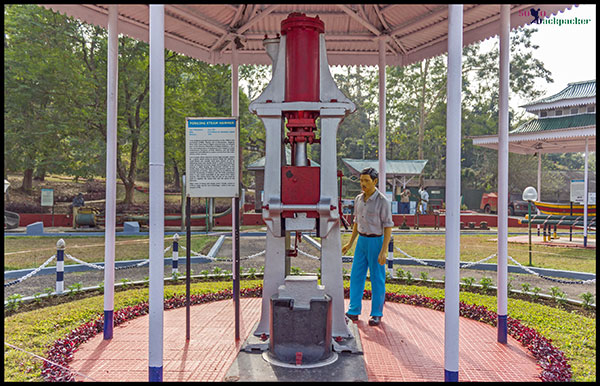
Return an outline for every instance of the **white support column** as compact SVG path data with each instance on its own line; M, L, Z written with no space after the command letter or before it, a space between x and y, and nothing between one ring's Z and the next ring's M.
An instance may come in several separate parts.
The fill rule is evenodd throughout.
M497 305L498 309L497 338L499 343L507 343L507 291L508 259L507 250L508 220L508 164L509 150L508 146L509 108L509 92L510 14L510 5L501 4L499 36L500 40L499 108L498 147L498 202L497 209L498 217L497 282Z
M232 251L233 295L233 299L235 322L235 340L237 341L240 337L240 315L239 298L240 294L239 290L240 284L239 269L239 226L241 222L241 216L235 215L240 209L239 205L240 199L233 196L231 203L232 207L232 235L231 239ZM231 42L231 48L232 52L231 75L232 88L231 92L232 98L232 116L238 118L238 129L240 128L239 119L239 91L238 54L235 42ZM240 177L241 175L242 166L240 163Z
M537 183L537 187L538 201L542 201L541 198L541 161L542 153L538 152L538 162ZM537 224L537 230L539 236L540 228L540 224ZM539 208L536 207L536 213L539 214L541 213L539 209Z
M239 57L235 42L232 42L232 62L231 66L232 86L232 116L239 118ZM236 228L234 222L236 217L232 215L232 230ZM232 197L232 208L234 208L236 199ZM232 256L235 256L235 250L236 249L232 249ZM242 169L240 163L240 174ZM235 248L233 245L234 243L231 245Z
M538 201L542 201L541 198L541 161L542 153L540 152L538 152L538 160L537 179L537 187Z
M117 177L116 168L118 95L118 5L109 5L108 14L107 91L107 145L106 149L105 212L105 254L104 285L104 319L103 336L104 340L112 339L113 335L115 261L116 202L116 181Z
M165 70L164 51L164 5L151 4L149 9L150 45L149 63L150 81L149 106L150 110L149 168L149 197L150 201L149 224L149 266L150 285L149 292L149 381L163 381L163 362L164 264L163 252L164 248L164 74Z
M385 38L381 37L378 41L379 45L379 65L378 63L379 71L379 138L378 142L379 156L379 177L378 188L384 195L386 191L386 172L385 168L386 158L386 59L385 52L386 54Z
M461 109L463 20L463 5L448 5L448 70L447 93L447 122L446 135L447 139L446 180L446 225L445 248L445 294L444 371L445 381L458 381L459 355L459 277L460 249L460 211L461 163Z
M237 49L235 43L232 43L232 62L231 66L232 76L232 115L238 118L239 114L239 67L239 57Z
M588 170L588 137L586 137L585 142L584 175L584 233L584 247L587 247L587 238L588 232L587 228L588 222L587 216L588 216Z

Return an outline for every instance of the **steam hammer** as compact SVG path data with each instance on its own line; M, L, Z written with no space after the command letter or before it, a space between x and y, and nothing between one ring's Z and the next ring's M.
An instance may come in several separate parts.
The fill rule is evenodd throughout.
M339 208L338 207L336 134L339 125L348 114L354 112L356 107L337 87L329 71L326 53L323 22L318 17L312 18L299 13L291 13L281 24L281 38L265 38L263 43L273 62L272 79L260 96L250 104L249 110L262 119L266 132L266 152L263 218L267 226L266 252L261 319L253 335L270 334L270 301L272 296L277 295L289 274L289 257L286 251L289 245L291 232L315 232L321 239L321 284L327 297L331 299L331 332L334 337L353 337L344 319L344 308ZM308 157L308 146L320 142L321 167L311 166ZM285 158L285 149L288 145L291 149L291 163L287 164ZM320 123L320 139L315 134Z

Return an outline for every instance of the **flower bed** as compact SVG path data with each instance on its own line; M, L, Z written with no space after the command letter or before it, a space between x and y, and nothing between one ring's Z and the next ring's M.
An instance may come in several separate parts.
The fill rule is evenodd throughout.
M524 326L519 320L508 317L507 321L508 333L531 351L542 370L539 377L543 381L570 381L572 376L571 367L563 352L554 347L549 339L542 336L534 329ZM63 367L44 362L42 374L45 381L75 381L74 375L68 368L68 364L72 359L77 347L99 333L103 331L103 316L101 315L71 331L65 338L55 341L46 352L46 358ZM386 292L386 300L406 304L425 307L444 312L444 299L435 299L420 295L408 295ZM466 304L460 301L460 316L465 317L495 326L497 321L497 313L493 312L482 306ZM149 302L143 302L136 305L123 308L114 312L114 326L148 313ZM190 303L194 305L232 298L232 290L224 290L213 293L190 295ZM175 295L164 300L164 310L173 309L185 306L186 302L186 295ZM262 286L252 288L240 289L240 297L262 297ZM371 299L371 290L364 290L364 299ZM349 297L349 288L345 288L344 297Z

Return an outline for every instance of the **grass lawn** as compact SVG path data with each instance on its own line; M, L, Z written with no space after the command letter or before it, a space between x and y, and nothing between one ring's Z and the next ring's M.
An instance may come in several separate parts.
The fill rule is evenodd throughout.
M4 270L12 270L30 268L36 268L50 257L56 253L56 246L57 238L45 237L11 237L4 237ZM78 236L63 239L66 244L65 253L84 261L92 263L104 261L105 246L103 236L90 237ZM115 261L147 259L149 252L149 236L118 236L115 243ZM217 240L219 236L192 235L191 248L194 252L206 254ZM164 244L164 249L172 244L173 236L166 236ZM180 235L179 243L182 247L186 245L185 231L182 236ZM65 264L77 264L69 259L65 259ZM170 250L165 256L171 256Z
M57 239L48 237L31 237L12 236L4 238L4 260L5 270L36 268L56 252ZM532 263L536 267L585 272L596 273L596 254L594 249L586 249L533 245ZM445 260L445 234L400 234L394 236L394 246L401 249L408 254L419 259L434 259ZM461 251L461 261L478 261L497 252L496 234L476 235L463 234L460 239ZM102 262L104 258L104 236L91 237L78 236L66 238L66 253L87 262ZM121 236L116 238L116 246L115 250L116 260L147 259L149 236ZM508 254L523 265L529 263L528 244L508 243ZM193 235L192 240L192 250L198 253L206 253L218 238L217 236ZM350 233L342 233L342 245L350 239ZM172 236L166 236L165 241L165 248L172 244ZM184 232L180 238L180 245L185 246L186 238ZM255 227L243 227L242 231L255 231L259 229ZM406 257L395 249L394 256L398 258ZM523 231L523 228L510 228L509 232ZM493 257L487 263L497 263L497 258ZM71 260L67 259L65 264L75 264ZM346 254L353 255L354 247ZM514 264L509 260L510 265Z
M594 382L596 378L596 326L595 319L544 305L508 298L508 313L527 326L535 329L546 338L552 339L554 345L566 354L572 367L574 381L585 381ZM4 325L6 342L43 357L45 349L56 340L64 337L73 329L97 316L102 315L103 309L103 297L99 295L33 311L20 313L6 318ZM5 372L4 381L41 381L41 361L19 351L5 347L4 368ZM115 292L115 310L148 300L148 288L143 288ZM402 294L418 294L434 298L444 298L444 290L419 286L395 284L388 284L387 291ZM460 300L468 304L482 305L492 311L496 311L496 297L464 292L460 292ZM225 289L231 289L231 282L200 282L191 284L191 293L196 294L214 292ZM185 285L165 285L165 297L185 293ZM261 284L261 280L242 281L241 288L251 288ZM365 289L371 289L368 281Z

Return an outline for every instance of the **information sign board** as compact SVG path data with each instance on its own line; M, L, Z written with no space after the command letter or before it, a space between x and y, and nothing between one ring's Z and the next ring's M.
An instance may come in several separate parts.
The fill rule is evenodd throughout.
M49 188L42 188L41 191L41 206L53 206L53 189Z
M571 180L570 191L570 201L576 203L583 203L584 201L584 181L583 179L579 180Z
M186 194L190 197L239 197L239 138L238 119L234 117L227 118L186 118Z
M584 181L582 178L577 180L571 180L570 193L570 201L576 203L580 204L584 204L585 190ZM588 205L596 205L596 196L595 192L588 192Z

